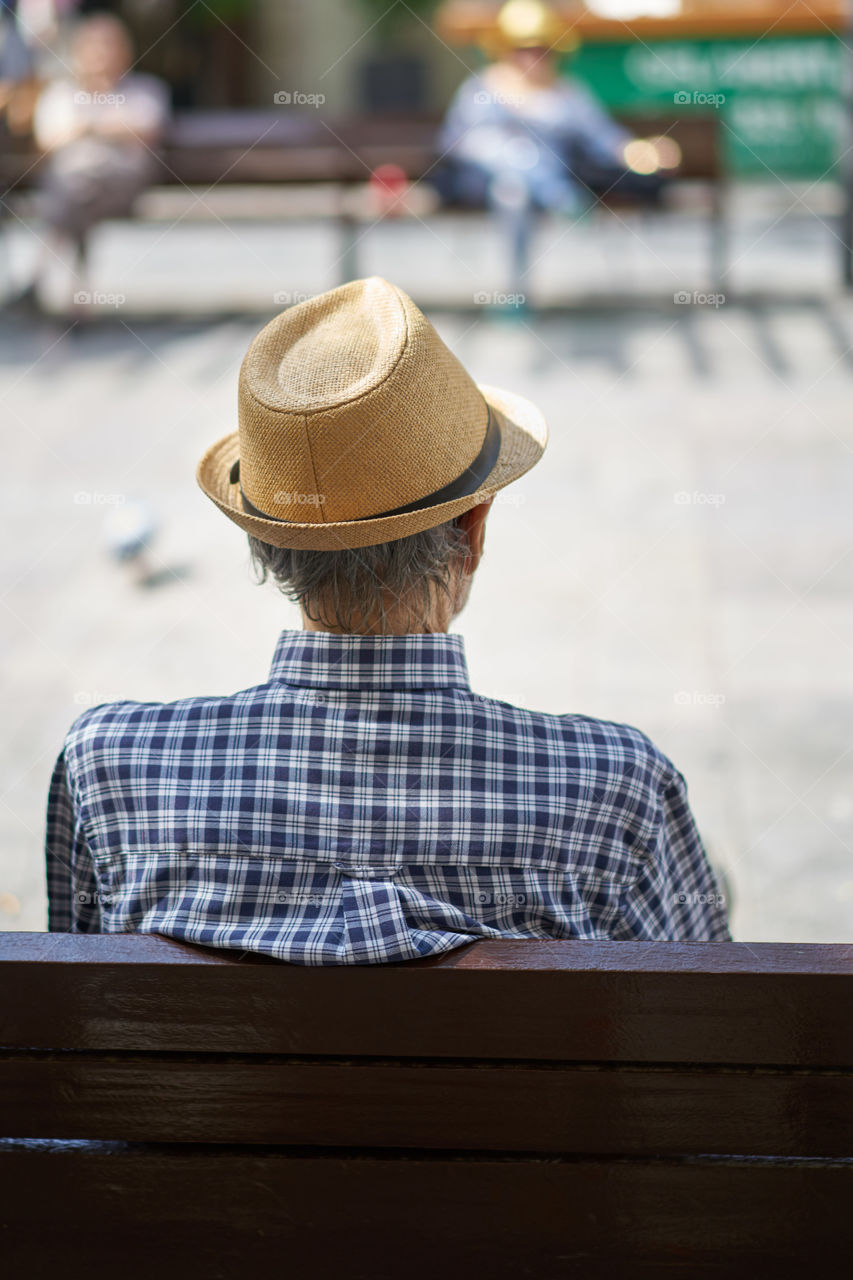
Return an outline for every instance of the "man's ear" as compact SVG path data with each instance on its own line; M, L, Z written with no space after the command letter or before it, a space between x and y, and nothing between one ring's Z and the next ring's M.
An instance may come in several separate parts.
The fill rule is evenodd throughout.
M465 573L473 574L477 568L482 558L485 538L485 523L493 500L490 496L487 500L468 510L457 518L457 524L464 532L467 538L468 546L464 568Z

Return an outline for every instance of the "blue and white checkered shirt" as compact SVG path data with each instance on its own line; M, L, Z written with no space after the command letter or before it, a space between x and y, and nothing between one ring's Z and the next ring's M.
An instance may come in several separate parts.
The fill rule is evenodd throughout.
M376 637L284 631L278 643L268 681L229 697L194 697L169 704L121 702L89 709L73 723L53 774L46 823L50 930L157 933L200 944L261 952L304 965L369 964L434 955L479 938L727 939L725 904L698 837L680 774L644 735L631 727L580 716L532 712L471 693L461 637L444 635Z

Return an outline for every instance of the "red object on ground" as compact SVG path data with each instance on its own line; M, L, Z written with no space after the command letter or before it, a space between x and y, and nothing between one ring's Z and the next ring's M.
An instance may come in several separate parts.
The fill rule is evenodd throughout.
M371 174L370 181L371 196L382 213L392 213L400 206L400 202L409 186L409 180L405 172L398 164L386 163L378 166Z

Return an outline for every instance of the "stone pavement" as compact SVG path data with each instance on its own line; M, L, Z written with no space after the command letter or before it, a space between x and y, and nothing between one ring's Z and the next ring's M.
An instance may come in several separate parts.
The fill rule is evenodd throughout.
M543 463L495 502L485 557L468 609L456 625L466 636L476 690L530 707L626 720L646 730L684 771L707 844L736 885L735 932L743 940L853 940L853 420L853 305L828 291L822 300L759 306L685 304L532 317L433 312L443 336L478 378L534 397L548 414L553 440ZM279 627L297 624L292 606L251 579L244 539L195 488L194 465L206 444L234 428L238 363L263 317L162 321L118 308L110 320L71 326L57 320L26 324L0 315L0 387L7 477L0 577L5 716L0 753L0 928L44 928L43 809L50 771L68 724L84 706L116 698L159 700L237 690L264 678ZM104 518L136 496L152 503L159 525L152 556L163 572L161 586L145 590L133 584L106 553ZM236 279L227 233L210 229L210 260ZM116 262L130 263L138 229L130 228L121 252L108 246L99 268L108 284ZM171 288L204 294L208 278L181 277L175 257ZM282 270L274 284L303 289L302 276Z

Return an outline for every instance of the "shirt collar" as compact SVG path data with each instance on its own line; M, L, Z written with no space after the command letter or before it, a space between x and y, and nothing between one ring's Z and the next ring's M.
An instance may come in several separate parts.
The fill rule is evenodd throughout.
M452 687L470 690L463 638L457 635L437 634L412 634L397 636L338 635L324 632L283 631L278 641L270 670L270 680L278 680L290 685L360 690L391 688L405 690Z

